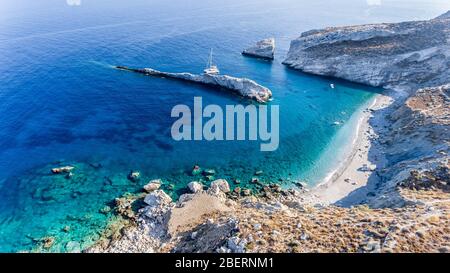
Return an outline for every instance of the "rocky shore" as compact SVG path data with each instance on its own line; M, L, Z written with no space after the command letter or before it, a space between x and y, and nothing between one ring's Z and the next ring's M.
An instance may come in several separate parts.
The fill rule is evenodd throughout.
M148 68L140 69L129 68L124 66L116 66L115 68L122 70L130 71L147 75L159 77L164 77L196 83L219 87L233 91L244 97L252 99L262 103L269 101L272 96L271 90L265 87L260 85L254 81L246 78L239 78L226 75L212 74L205 74L177 73L162 72L160 71Z
M182 195L178 201L173 201L165 192L160 190L116 199L116 211L124 219L112 223L97 244L84 251L89 252L201 252L232 253L255 252L448 252L450 246L448 239L449 226L448 211L450 204L446 202L417 202L430 199L430 192L423 189L413 191L403 187L405 198L409 194L414 194L414 200L410 199L410 205L397 208L372 209L367 206L357 206L346 208L331 205L321 206L318 200L306 198L307 189L293 190L285 190L275 184L268 185L253 195L247 196L238 190L230 191L227 181L220 179L213 182L208 189Z
M438 18L426 21L344 27L308 31L292 42L285 64L295 69L314 74L330 76L389 89L384 95L390 97L381 104L369 108L357 143L360 150L353 154L346 167L359 169L352 171L343 171L333 179L334 185L326 184L314 189L282 189L278 184L270 184L251 194L246 190L237 188L231 191L227 181L220 179L213 182L209 188L192 182L189 187L191 192L174 201L159 189L131 197L117 198L115 211L123 217L123 221L113 222L100 241L87 252L271 252L449 252L450 248L450 170L449 146L450 104L449 44L450 22L448 12ZM335 192L344 188L331 203L328 195L320 194L322 190ZM362 176L346 177L353 172L361 172Z

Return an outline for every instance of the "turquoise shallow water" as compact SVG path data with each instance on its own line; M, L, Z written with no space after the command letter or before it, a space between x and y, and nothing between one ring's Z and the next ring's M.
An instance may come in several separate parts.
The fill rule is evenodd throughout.
M28 1L5 1L1 3L0 32L0 186L0 252L28 251L36 246L35 238L53 236L56 240L50 251L65 251L76 248L89 246L98 236L112 214L101 214L101 209L126 192L137 192L149 179L163 178L165 190L175 197L184 192L186 183L201 178L191 176L190 171L195 164L216 170L216 178L241 179L241 186L246 187L256 171L262 170L261 182L276 182L288 187L295 181L306 181L312 185L322 179L337 163L344 147L351 139L356 112L367 104L379 90L340 81L307 75L288 69L280 64L288 49L289 41L308 29L328 26L383 21L399 21L441 12L438 4L424 13L421 4L407 10L400 5L382 6L368 6L365 1L348 1L348 6L336 5L331 13L320 1L313 4L294 1L229 1L220 4L213 1L173 1L169 4L158 1L83 1L80 6L69 6L63 1L48 0L33 4ZM170 128L174 120L169 116L173 106L182 103L192 106L194 96L202 96L204 104L212 103L222 105L250 102L219 90L162 79L146 77L112 69L111 65L150 67L165 71L180 72L185 71L201 73L210 48L214 48L216 61L224 74L250 78L273 90L274 99L270 104L280 106L280 146L276 152L265 153L259 152L259 142L242 141L236 142L174 142L170 136ZM275 62L269 62L242 57L239 51L264 37L276 37L278 47ZM50 174L50 168L69 164L76 167L72 179ZM138 182L130 182L126 176L131 169L140 171L142 176ZM392 6L402 10L393 14ZM336 89L330 89L330 83L335 83ZM344 125L333 125L337 120Z

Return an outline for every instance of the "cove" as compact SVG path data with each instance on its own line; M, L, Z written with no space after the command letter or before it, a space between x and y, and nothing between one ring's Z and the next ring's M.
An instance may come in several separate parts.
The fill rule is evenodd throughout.
M149 179L163 179L162 189L175 198L186 192L187 182L203 179L206 186L210 183L204 176L192 176L192 166L215 170L214 177L229 180L231 187L256 188L252 179L258 172L261 183L278 183L283 187L292 187L294 182L303 181L313 186L326 176L338 160L338 152L321 161L324 151L336 151L348 144L353 133L352 123L352 117L381 90L326 78L316 77L290 70L281 64L291 40L303 31L320 26L352 24L356 14L361 14L359 5L347 5L331 16L315 6L295 2L270 4L273 12L268 16L266 6L257 1L247 4L234 1L224 4L196 2L187 7L180 1L150 4L136 1L113 1L109 4L85 2L76 7L52 1L12 5L3 19L0 29L0 57L4 63L0 70L0 252L34 251L42 238L54 237L53 245L44 251L53 252L78 251L93 244L114 217L114 199L125 194L140 192ZM194 110L194 97L201 97L204 105L214 104L223 109L228 105L249 105L247 101L218 89L117 71L111 64L127 64L133 67L151 67L163 71L202 73L210 48L214 48L214 59L222 73L252 79L273 91L274 100L268 104L279 106L279 146L272 152L261 152L259 141L244 140L240 141L175 141L170 134L174 120L171 116L172 107L182 103ZM274 62L245 58L240 53L243 48L265 37L276 37L277 49ZM75 167L70 178L52 174L50 169L69 165ZM134 182L126 178L131 170L140 171L140 179Z

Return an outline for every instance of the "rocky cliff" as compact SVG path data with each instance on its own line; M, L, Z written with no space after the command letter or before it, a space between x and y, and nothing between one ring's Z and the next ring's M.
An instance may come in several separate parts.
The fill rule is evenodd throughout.
M387 24L375 24L341 27L333 27L305 32L298 38L292 41L287 57L283 63L295 69L319 75L331 76L369 85L393 89L405 89L411 93L419 88L440 85L450 82L450 73L448 73L450 65L450 20L447 13L434 19L426 21L417 21Z
M450 133L450 84L436 87L420 89L403 104L398 108L393 110L387 117L390 121L390 125L380 139L388 163L385 167L378 170L378 175L382 177L384 181L380 186L378 194L367 201L374 207L394 206L399 207L412 202L414 198L409 198L401 193L404 188L415 190L429 190L442 192L441 197L450 198L450 159L449 155Z

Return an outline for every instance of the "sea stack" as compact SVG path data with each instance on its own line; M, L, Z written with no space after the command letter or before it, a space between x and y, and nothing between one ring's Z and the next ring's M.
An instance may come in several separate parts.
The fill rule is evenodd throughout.
M275 39L273 38L269 38L257 42L256 45L247 49L242 52L243 55L257 58L261 58L265 59L272 60L274 59L275 45Z

